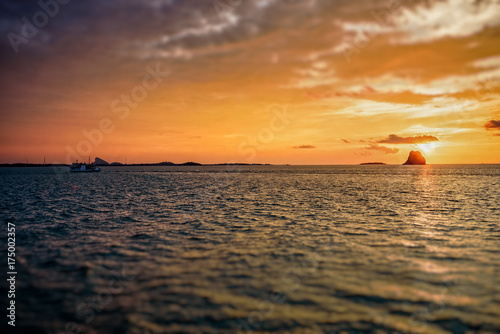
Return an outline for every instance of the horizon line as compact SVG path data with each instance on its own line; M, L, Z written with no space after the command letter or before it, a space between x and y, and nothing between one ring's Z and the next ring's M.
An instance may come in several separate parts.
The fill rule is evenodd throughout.
M404 165L404 163L379 163L381 162L374 163L370 162L354 163L348 163L314 164L308 164L274 163L256 163L234 162L210 163L201 163L190 161L179 163L168 162L169 164L161 164L165 162L149 163L150 162L128 163L127 164L121 163L114 165L110 164L106 165L95 165L101 167L123 167L128 166L132 167L136 166L145 165L163 167L181 167L192 166L196 167L203 166L217 166L230 165L263 166L357 166L361 165L368 166L395 166ZM62 163L29 163L23 162L5 163L0 163L0 167L30 167L28 166L38 167L65 166L69 166L72 164ZM421 166L434 165L500 165L500 162L487 162L483 163L427 163Z

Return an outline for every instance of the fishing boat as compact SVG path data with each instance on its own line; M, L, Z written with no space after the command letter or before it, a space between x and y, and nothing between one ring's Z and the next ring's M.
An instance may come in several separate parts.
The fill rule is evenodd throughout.
M70 172L98 172L101 170L98 166L97 168L93 163L90 163L90 159L89 158L89 163L78 163L78 160L70 166Z

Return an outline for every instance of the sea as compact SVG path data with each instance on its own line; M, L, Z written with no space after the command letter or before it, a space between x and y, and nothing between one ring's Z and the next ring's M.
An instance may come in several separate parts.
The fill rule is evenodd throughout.
M408 166L395 165L337 166L221 166L103 167L101 173L70 173L68 167L0 168L0 202L3 225L0 241L2 258L0 267L2 311L0 332L5 333L295 333L500 333L500 165L442 165ZM15 261L13 269L7 267L8 248L13 242L7 238L8 226L15 227ZM15 303L15 327L9 324L11 311L5 309L13 299ZM9 281L11 269L15 271L15 298L7 297L12 288Z

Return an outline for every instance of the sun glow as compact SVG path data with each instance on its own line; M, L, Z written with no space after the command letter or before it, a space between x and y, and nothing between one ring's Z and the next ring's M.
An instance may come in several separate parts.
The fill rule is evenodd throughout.
M426 144L418 144L417 147L426 153L430 153L436 146L436 144L434 143L430 143Z

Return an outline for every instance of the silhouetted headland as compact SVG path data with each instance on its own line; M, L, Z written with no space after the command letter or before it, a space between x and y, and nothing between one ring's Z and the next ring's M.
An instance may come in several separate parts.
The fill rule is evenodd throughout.
M421 152L417 151L411 151L407 160L403 165L426 165L426 161Z
M368 162L364 163L360 163L360 165L386 165L386 163L380 162Z

